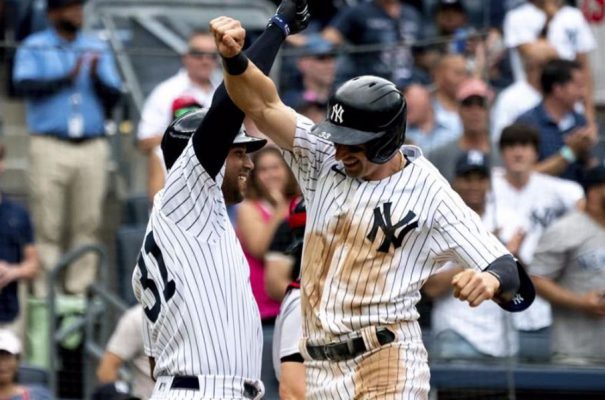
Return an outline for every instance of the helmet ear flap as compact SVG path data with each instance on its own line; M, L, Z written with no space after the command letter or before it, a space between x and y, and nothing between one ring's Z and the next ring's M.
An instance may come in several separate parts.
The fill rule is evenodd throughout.
M390 128L388 132L383 137L372 140L366 143L366 155L369 161L378 164L383 164L390 160L404 143L405 141L407 108L405 106L395 122L394 126Z

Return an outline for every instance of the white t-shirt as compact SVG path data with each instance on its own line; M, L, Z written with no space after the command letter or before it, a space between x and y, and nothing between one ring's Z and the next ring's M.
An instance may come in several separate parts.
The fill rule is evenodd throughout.
M431 317L432 334L435 335L446 330L452 330L462 336L480 352L495 357L504 357L514 355L518 350L518 338L512 322L512 314L505 311L492 301L485 301L477 307L472 308L469 304L454 297L451 292L446 295L434 301ZM491 231L498 230L500 239L506 241L510 239L514 233L515 215L504 210L494 208L489 202L482 219L485 227ZM447 263L439 272L455 267L456 263Z
M583 190L580 185L575 182L535 172L531 174L529 181L523 189L518 190L508 183L504 176L504 171L495 171L492 175L492 188L494 198L497 208L516 213L521 227L526 233L518 255L525 264L531 263L536 246L544 230L553 222L575 207L577 203L584 195ZM538 296L533 304L526 310L514 315L515 324L518 329L527 330L537 330L550 325L552 321L550 305Z
M117 326L108 343L106 350L116 355L125 362L132 362L135 368L133 376L133 394L142 398L149 398L154 388L154 383L150 376L148 357L144 354L143 335L142 331L143 321L143 309L141 305L136 305L125 312L119 321Z
M576 58L577 54L588 53L596 48L596 41L587 22L581 12L576 7L564 6L557 13L550 22L547 35L548 42L553 45L561 58L572 60ZM504 33L504 41L507 47L512 49L511 58L513 73L517 80L524 79L525 75L520 56L516 48L520 45L535 41L539 36L546 21L546 14L530 2L510 11L506 14L503 27Z
M137 133L137 139L141 140L150 138L155 136L162 135L172 120L172 103L178 98L186 95L195 98L198 103L205 107L209 107L215 90L217 86L214 79L211 90L205 91L191 81L185 70L180 70L177 74L159 84L150 94L144 104L139 123Z
M542 99L541 93L532 86L526 80L518 80L503 90L498 96L492 109L491 116L491 138L493 143L498 144L503 129L515 122L518 117L527 111L538 105Z

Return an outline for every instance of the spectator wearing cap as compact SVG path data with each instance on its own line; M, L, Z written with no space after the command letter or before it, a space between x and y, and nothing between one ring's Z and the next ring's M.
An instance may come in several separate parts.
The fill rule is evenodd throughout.
M83 0L48 0L47 13L51 26L43 31L30 35L17 50L13 72L13 80L16 89L25 96L27 124L31 134L30 147L30 197L36 234L43 269L34 286L36 296L45 296L47 291L46 271L54 268L64 251L84 245L97 243L107 185L107 172L110 160L109 147L106 138L105 121L121 94L121 81L111 52L106 42L81 30L83 23ZM88 254L71 264L66 272L63 285L66 293L83 294L86 287L96 279L96 263L94 254Z
M536 127L540 134L539 161L535 169L541 172L577 181L581 180L583 167L590 160L590 153L595 144L596 131L594 126L588 123L586 117L576 111L576 104L582 99L583 93L582 71L578 62L559 59L555 59L546 63L542 71L540 79L543 97L542 101L536 106L519 117L515 122L520 122Z
M347 44L355 46L371 46L367 51L357 51L346 56L338 66L335 80L337 85L353 77L363 75L375 75L399 83L409 80L412 76L413 60L410 49L414 42L420 37L421 21L420 13L413 7L398 0L372 0L342 9L323 32L323 37L337 46Z
M434 300L431 318L431 332L433 336L431 352L432 357L440 359L477 359L486 360L512 356L517 352L518 342L516 331L512 329L511 314L506 312L493 302L484 302L474 309L467 303L459 301L451 294L451 282L454 276L464 270L453 262L448 262L438 272L429 278L423 287L422 292ZM507 228L513 226L509 223L515 219L514 214L506 214L492 203L488 202L488 192L490 188L490 166L487 154L474 150L460 153L455 163L455 171L452 186L469 208L477 213L486 227L493 232L497 231L499 237L511 252L517 252L517 240L515 231ZM495 221L505 221L507 225L495 225Z
M156 145L149 154L147 166L147 192L150 204L151 205L154 197L157 192L163 188L167 171L164 158L160 145ZM184 95L175 99L171 105L171 120L182 116L190 112L198 109L202 107L193 96Z
M22 385L18 383L18 372L20 364L20 358L22 351L22 346L20 340L11 332L0 328L0 398L11 400L51 400L53 397L47 388L33 385L29 386Z
M553 324L551 332L551 347L554 361L563 363L586 364L602 364L605 360L605 165L602 160L597 165L589 169L582 180L586 196L585 211L574 211L552 224L543 234L536 249L530 269L537 292L551 304L553 313Z
M25 332L24 327L25 315L20 300L25 288L19 287L20 282L31 280L37 275L40 265L37 249L35 245L32 224L29 214L25 208L8 198L4 194L0 194L0 328L10 330L19 337L24 337ZM4 171L5 146L0 142L0 177Z
M297 59L296 64L297 68L300 73L301 81L300 87L291 89L285 91L283 97L285 104L297 109L308 104L315 104L324 109L332 90L334 81L336 62L334 45L320 37L309 37L309 41L301 48L301 56Z
M515 228L519 231L521 242L516 257L527 265L531 263L536 246L545 229L567 213L582 207L584 196L581 186L575 182L543 174L534 170L538 155L539 143L539 134L535 128L522 124L514 124L504 129L500 138L499 146L503 169L494 173L492 177L492 197L498 208L516 214L518 224ZM513 316L517 329L524 331L536 331L550 326L552 321L550 306L542 299L538 297L528 309Z
M490 102L493 97L493 93L483 81L473 78L471 78L461 84L457 93L457 99L459 106L459 111L463 127L462 134L459 138L446 143L427 154L429 159L438 169L445 178L452 183L454 176L456 161L464 151L477 150L490 155L492 158L492 162L496 161L491 150L488 127L488 111Z
M436 118L433 108L428 90L422 86L417 84L413 84L406 87L403 91L407 104L407 121L406 138L419 147L426 153L428 153L442 145L456 139L460 136L460 132L450 130L449 127Z
M163 133L173 119L172 106L176 99L183 96L193 97L202 107L209 107L214 93L221 81L221 76L218 67L216 48L213 36L206 31L194 30L188 38L186 51L181 58L183 69L179 70L175 75L164 81L154 88L146 100L142 110L137 132L138 147L145 154L149 154L153 148L161 143Z

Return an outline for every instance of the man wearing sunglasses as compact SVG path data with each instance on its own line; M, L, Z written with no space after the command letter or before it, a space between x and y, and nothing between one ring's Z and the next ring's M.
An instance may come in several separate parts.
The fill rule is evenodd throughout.
M205 108L209 107L214 91L220 83L221 77L218 69L216 49L213 38L208 32L196 30L191 33L187 42L187 48L181 58L183 68L173 76L158 85L147 98L142 111L137 134L138 146L141 151L147 154L161 143L162 135L172 120L172 106L174 101L183 96L192 97Z
M440 146L429 152L427 156L443 176L449 181L453 181L456 161L465 151L476 150L486 154L490 154L491 164L499 164L494 159L494 155L491 151L490 137L488 128L489 106L493 94L486 84L478 79L472 78L462 83L457 92L458 110L462 122L463 132L461 136Z

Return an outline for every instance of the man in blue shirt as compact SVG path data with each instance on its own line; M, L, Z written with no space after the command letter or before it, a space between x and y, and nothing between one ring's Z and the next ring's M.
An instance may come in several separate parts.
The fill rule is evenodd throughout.
M596 132L587 122L585 116L576 111L577 104L581 102L585 91L583 82L581 65L575 61L556 59L550 61L545 65L541 75L541 85L544 99L535 107L520 116L516 121L533 126L538 129L540 135L539 154L539 161L535 169L540 172L580 182L583 172L583 167L589 162L591 149L596 143Z
M39 270L39 261L36 248L34 244L32 226L28 212L20 205L8 199L0 193L0 329L8 329L21 338L24 333L23 319L21 314L18 293L18 281L33 279ZM0 175L4 170L5 146L0 142Z
M324 37L336 45L347 43L356 46L371 45L373 51L354 52L338 66L336 76L336 85L356 76L363 75L377 75L401 85L409 81L412 76L413 58L410 50L413 43L418 39L420 30L421 16L415 8L406 4L401 4L401 0L372 0L340 11L323 33Z
M70 248L96 242L106 189L106 174L109 157L109 149L105 137L105 119L111 109L119 99L121 82L111 53L103 41L80 32L83 22L83 0L48 0L47 8L50 27L27 38L16 53L13 79L17 90L26 97L28 127L32 135L30 153L31 201L38 242L44 270L53 268L63 252L61 245L64 231L66 229ZM70 293L82 293L95 278L95 257L86 257L71 265L66 275L65 290ZM36 296L46 296L44 273L34 286Z

